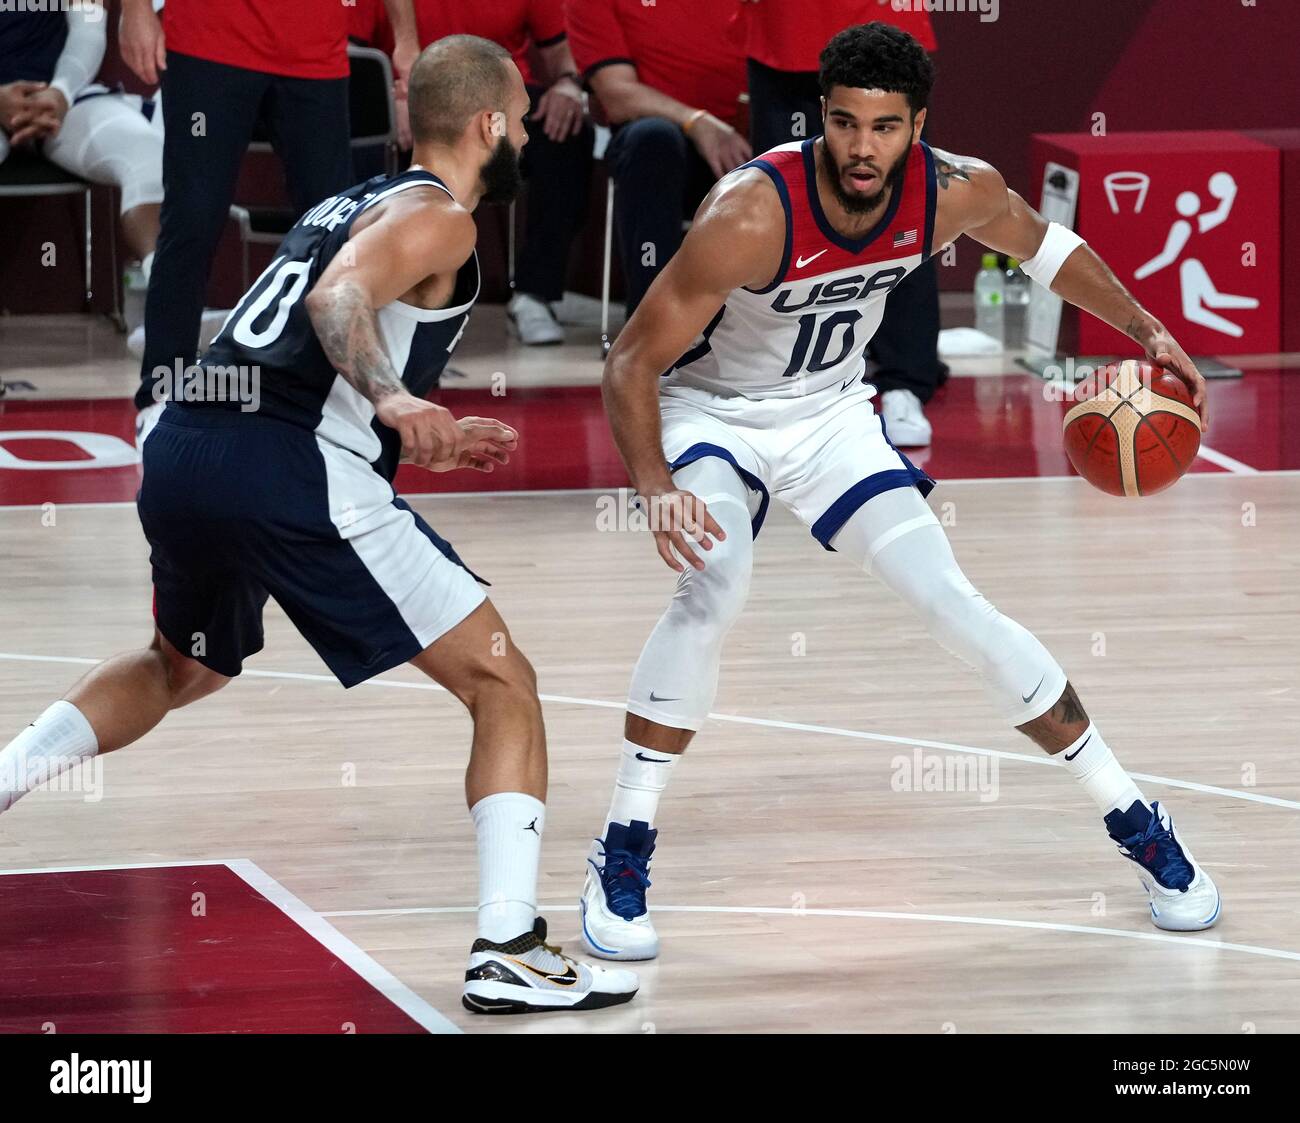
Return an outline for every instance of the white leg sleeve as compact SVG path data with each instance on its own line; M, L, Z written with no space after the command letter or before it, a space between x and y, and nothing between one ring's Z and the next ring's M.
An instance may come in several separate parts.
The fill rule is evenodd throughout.
M726 635L743 608L749 588L753 547L751 517L758 501L730 465L718 458L706 457L676 472L674 481L702 499L727 536L708 551L697 550L706 566L701 572L689 568L679 577L673 599L648 639L633 673L627 711L670 728L698 730L711 708L716 693L721 652Z
M98 183L113 184L121 189L121 214L138 206L162 201L162 138L140 111L140 97L103 94L88 98L71 107L58 134L44 143L43 153L55 164L74 174Z
M958 566L941 526L915 489L908 487L881 493L858 510L831 542L835 549L870 571L919 614L932 638L979 673L1000 711L1012 726L1022 725L1046 712L1061 698L1067 676L1044 646L1022 626L1001 613L974 588Z

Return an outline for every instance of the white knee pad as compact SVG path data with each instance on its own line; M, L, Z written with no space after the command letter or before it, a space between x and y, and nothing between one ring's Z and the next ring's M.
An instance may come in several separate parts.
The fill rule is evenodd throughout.
M958 566L944 532L932 515L927 520L919 509L925 502L910 488L876 497L858 512L832 544L855 557L919 615L932 638L979 673L999 709L1011 725L1021 725L1045 713L1063 693L1067 677L1045 647L1022 626L1001 613L974 588ZM902 496L880 505L873 512L868 509L888 496Z
M79 102L70 109L57 136L46 142L43 150L46 157L62 168L97 183L113 184L121 188L121 214L143 204L162 203L162 135L153 129L140 110L141 98L133 95L101 94Z
M725 540L715 541L712 550L695 549L704 564L704 570L689 568L679 576L672 600L647 641L633 673L628 702L628 712L672 728L698 730L711 708L716 694L721 654L725 637L744 607L750 585L753 549L752 526L753 499L733 469L720 459L707 458L675 474L677 484L700 497L727 536Z

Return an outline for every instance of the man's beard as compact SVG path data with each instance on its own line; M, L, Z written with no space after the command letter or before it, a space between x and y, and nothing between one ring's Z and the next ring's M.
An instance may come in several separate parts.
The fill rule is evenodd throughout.
M828 145L823 138L822 149L823 168L838 202L848 213L858 215L869 215L880 207L887 197L891 197L898 189L904 177L909 152L905 151L890 169L881 186L872 197L847 193L842 182L842 174L858 164L847 165L842 169L838 167Z
M507 137L502 136L492 154L481 170L482 200L489 203L509 203L517 197L522 185L522 177L519 154L514 150Z

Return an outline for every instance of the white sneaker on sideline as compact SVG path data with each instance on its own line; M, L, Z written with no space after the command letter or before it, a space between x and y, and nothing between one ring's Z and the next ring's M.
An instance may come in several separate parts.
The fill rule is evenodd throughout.
M516 292L507 305L507 314L521 341L526 345L546 345L562 343L565 337L563 329L557 321L549 304L530 294Z
M932 437L932 428L925 416L919 399L912 391L904 389L894 389L883 392L880 411L889 441L900 447L920 447L930 445Z

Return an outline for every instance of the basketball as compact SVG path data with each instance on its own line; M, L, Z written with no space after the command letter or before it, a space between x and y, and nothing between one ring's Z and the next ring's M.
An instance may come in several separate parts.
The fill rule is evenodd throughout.
M1200 422L1188 389L1177 376L1128 359L1117 366L1104 367L1083 385L1081 393L1089 395L1069 409L1063 423L1065 451L1076 472L1094 486L1110 495L1134 497L1152 495L1169 487L1189 469L1200 447Z

